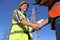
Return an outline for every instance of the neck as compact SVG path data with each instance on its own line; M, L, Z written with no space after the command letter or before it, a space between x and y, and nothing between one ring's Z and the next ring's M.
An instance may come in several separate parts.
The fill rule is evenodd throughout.
M26 13L22 10L21 11L22 13Z
M26 16L25 12L21 10L22 13Z

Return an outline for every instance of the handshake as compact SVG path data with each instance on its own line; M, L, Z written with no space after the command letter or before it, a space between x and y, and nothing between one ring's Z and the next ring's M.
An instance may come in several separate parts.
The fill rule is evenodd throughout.
M43 24L41 23L45 20L42 19L37 22L35 22L31 24L32 28L32 30L33 32L38 30L42 28Z

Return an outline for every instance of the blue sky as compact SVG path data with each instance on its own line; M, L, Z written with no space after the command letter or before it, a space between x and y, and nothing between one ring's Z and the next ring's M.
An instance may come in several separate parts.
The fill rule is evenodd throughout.
M31 11L33 6L35 7L36 15L36 21L41 20L39 19L44 19L44 21L47 17L48 19L48 8L44 6L33 5L32 4L36 2L33 0L0 0L0 40L4 40L4 35L5 33L9 33L9 30L7 29L10 29L12 25L12 21L11 23L12 19L12 14L14 9L18 9L19 3L23 1L25 1L29 2L30 6L27 12L26 13L27 17L30 19L31 19L31 15L32 11ZM37 37L38 39L36 40L41 40L39 39L44 40L56 40L55 33L56 32L50 29L51 28L50 24L46 26L40 30L36 32ZM8 35L5 36L8 37Z

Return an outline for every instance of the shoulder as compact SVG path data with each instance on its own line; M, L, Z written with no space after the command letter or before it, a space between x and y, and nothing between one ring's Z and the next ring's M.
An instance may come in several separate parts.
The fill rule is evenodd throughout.
M20 11L16 9L12 11L14 12L12 13L16 13Z
M60 1L58 2L56 2L51 9L51 10L55 8L56 7L60 7Z

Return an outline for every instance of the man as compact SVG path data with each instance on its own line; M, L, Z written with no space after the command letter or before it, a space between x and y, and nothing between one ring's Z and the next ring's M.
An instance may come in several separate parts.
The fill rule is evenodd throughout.
M32 27L32 31L33 30L37 28L35 27L39 27L38 26L37 24L34 24L30 22L27 21L29 21L27 17L26 16L25 12L28 10L29 4L30 3L23 1L25 2L21 2L19 6L19 10L14 10L13 16L12 19L12 26L11 31L9 36L9 40L32 40L32 37L31 30L28 29L31 29L31 27ZM30 26L31 26L30 28L29 25Z
M44 26L50 23L51 23L52 29L55 30L56 30L56 40L60 40L60 2L56 2L60 0L55 0L55 2L56 3L51 2L51 4L50 4L46 3L49 4L47 5L50 9L49 14L49 18L47 18L44 22L40 23L40 27L37 29L34 30L39 30L40 29ZM48 5L53 5L52 4L53 3L55 5L53 6L54 7ZM43 1L41 5L43 5L44 2ZM45 2L46 2L46 1L45 0ZM41 3L41 2L40 1L40 3ZM44 5L45 5L45 4L44 3ZM51 7L53 8L50 8Z
M49 11L55 3L59 1L60 1L60 0L35 0L38 5L44 6L48 6Z

